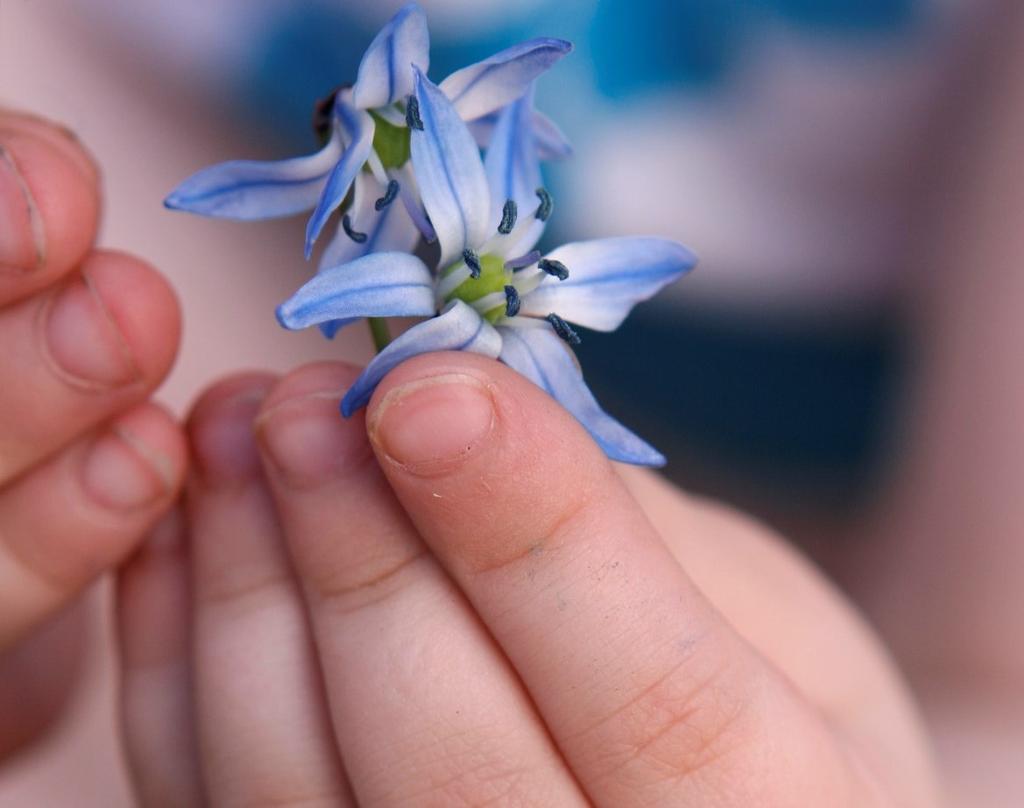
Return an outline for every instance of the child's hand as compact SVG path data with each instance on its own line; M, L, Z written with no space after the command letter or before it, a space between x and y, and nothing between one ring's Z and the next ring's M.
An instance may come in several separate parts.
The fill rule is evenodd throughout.
M184 467L184 441L172 418L145 400L167 372L177 348L179 322L176 301L164 281L149 267L128 256L92 249L100 210L98 170L69 132L34 118L0 109L0 375L0 758L22 746L51 718L75 675L76 623L66 620L44 632L42 623L72 601L87 584L126 555L175 496Z
M339 419L336 402L357 371L340 365L308 366L280 382L257 374L231 379L204 395L190 426L201 470L189 488L187 516L164 524L155 542L124 572L120 602L127 738L144 805L294 805L587 805L854 806L931 804L933 780L912 706L876 642L832 590L765 531L732 514L685 497L642 473L622 478L574 420L539 389L498 363L465 354L434 354L410 361L385 379L364 418Z

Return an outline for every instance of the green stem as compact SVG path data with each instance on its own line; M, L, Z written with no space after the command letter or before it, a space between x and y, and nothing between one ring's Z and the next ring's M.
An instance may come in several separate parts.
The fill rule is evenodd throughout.
M370 317L367 320L375 348L378 353L382 351L389 345L392 340L389 327L385 318Z

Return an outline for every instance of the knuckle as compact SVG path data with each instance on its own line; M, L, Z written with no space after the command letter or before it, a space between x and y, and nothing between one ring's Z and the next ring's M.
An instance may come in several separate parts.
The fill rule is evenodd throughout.
M593 741L586 745L594 750L587 764L604 781L626 782L650 790L672 789L704 775L744 747L753 730L758 687L735 687L736 665L698 639L677 663L586 732Z

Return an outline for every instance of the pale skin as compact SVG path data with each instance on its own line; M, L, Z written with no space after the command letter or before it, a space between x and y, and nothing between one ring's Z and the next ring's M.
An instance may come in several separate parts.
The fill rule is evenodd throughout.
M251 372L220 381L201 395L184 426L147 399L171 365L179 333L179 308L159 273L132 257L92 249L100 203L97 170L79 145L56 127L19 113L1 112L0 142L35 202L37 220L8 218L17 231L0 263L0 334L7 349L0 364L0 758L37 737L60 707L74 670L75 599L96 576L118 569L124 736L141 805L526 805L932 806L942 791L917 709L882 645L843 597L779 538L737 513L688 496L646 472L611 465L575 421L536 388L499 364L469 355L440 354L408 362L385 379L365 414L341 421L335 404L358 370L338 362L305 366L283 377ZM951 646L949 665L983 658ZM992 614L989 619L1009 633L1013 614Z

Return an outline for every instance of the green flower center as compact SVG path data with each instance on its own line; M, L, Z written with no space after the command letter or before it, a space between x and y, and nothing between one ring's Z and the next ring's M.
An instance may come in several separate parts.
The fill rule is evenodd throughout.
M466 279L448 295L446 302L457 299L471 305L485 296L495 293L501 293L503 302L483 312L482 316L492 324L505 314L504 292L505 286L512 283L513 271L505 268L505 260L500 256L491 254L479 255L480 271L479 277ZM446 270L445 275L465 265L462 261Z
M407 127L397 126L389 122L374 112L370 110L370 114L375 122L375 129L373 141L373 147L385 169L398 168L405 164L410 158L410 131Z

